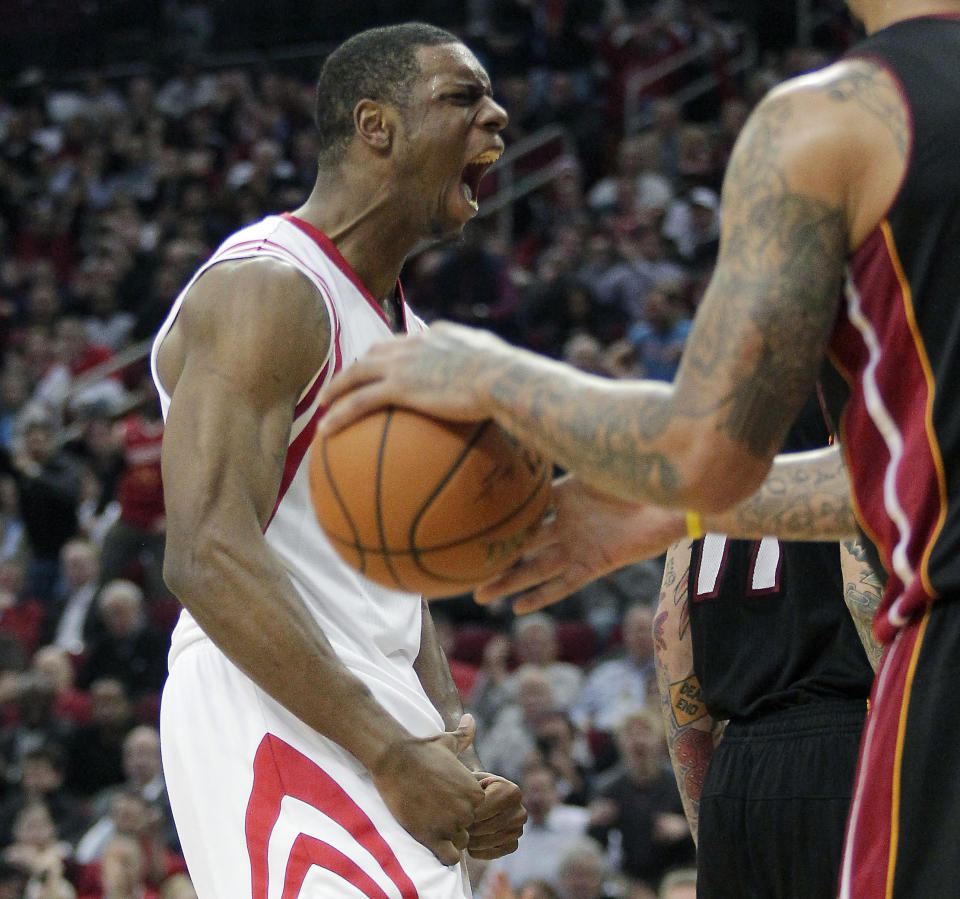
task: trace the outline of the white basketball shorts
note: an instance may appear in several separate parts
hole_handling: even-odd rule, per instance
[[[161,735],[164,773],[181,845],[199,899],[469,899],[471,893],[464,866],[446,867],[402,828],[387,809],[362,766],[344,750],[314,732],[260,690],[210,642],[203,640],[184,648],[175,659],[162,696]]]

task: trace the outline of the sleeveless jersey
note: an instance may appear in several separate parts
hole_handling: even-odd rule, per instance
[[[720,534],[709,534],[694,544],[689,575],[689,611],[694,666],[709,714],[716,719],[744,719],[824,698],[851,699],[868,697],[874,675],[843,599],[844,585],[840,567],[840,550],[836,543],[781,542],[770,536],[760,541],[732,540]],[[825,445],[828,435],[815,397],[811,397],[789,435],[785,450],[810,449]]]
[[[960,18],[948,16],[909,19],[873,34],[854,47],[850,55],[874,60],[887,69],[898,83],[908,109],[910,136],[906,174],[888,213],[848,261],[844,304],[832,339],[830,356],[850,387],[840,426],[861,525],[878,550],[889,580],[874,626],[879,637],[886,642],[914,615],[939,596],[960,593],[960,513],[956,467],[960,461],[960,419],[955,395],[960,379],[960,167],[957,163],[960,127]]]
[[[178,314],[188,290],[205,271],[222,261],[268,257],[291,264],[314,285],[327,307],[331,326],[331,348],[326,362],[304,390],[296,406],[281,484],[274,511],[264,531],[265,539],[281,561],[297,591],[343,663],[370,688],[376,699],[414,735],[427,736],[444,729],[442,719],[426,696],[413,669],[421,641],[421,596],[376,585],[341,561],[316,520],[309,493],[307,453],[323,410],[317,397],[321,387],[334,373],[360,357],[372,344],[394,336],[384,315],[344,258],[324,234],[307,223],[288,214],[268,217],[229,236],[180,293],[154,343],[150,361],[165,418],[171,401],[157,374],[157,352]],[[184,610],[172,634],[170,667],[189,644],[207,638],[188,611]],[[424,325],[403,302],[404,331],[420,330]]]

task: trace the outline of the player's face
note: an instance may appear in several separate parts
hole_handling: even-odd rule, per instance
[[[498,133],[507,125],[507,113],[493,98],[488,75],[468,47],[460,43],[421,48],[418,52],[422,75],[414,87],[412,104],[403,114],[402,150],[399,157],[399,174],[412,207],[423,212],[425,232],[433,237],[455,233],[477,213],[479,183],[488,168],[503,152],[503,142]]]

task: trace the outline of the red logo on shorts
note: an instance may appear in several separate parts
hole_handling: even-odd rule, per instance
[[[268,849],[270,836],[279,817],[282,799],[287,796],[303,801],[322,812],[349,832],[358,843],[370,853],[404,899],[419,899],[418,892],[391,849],[366,814],[328,774],[313,761],[274,735],[267,734],[261,742],[254,759],[254,781],[246,811],[245,828],[254,899],[267,899],[269,882]],[[390,899],[385,891],[350,858],[331,845],[301,833],[293,843],[285,871],[282,899],[296,899],[311,866],[321,867],[342,877],[371,899]]]

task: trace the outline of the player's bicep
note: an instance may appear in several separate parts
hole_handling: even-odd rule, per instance
[[[164,478],[170,524],[175,536],[194,533],[213,517],[222,522],[262,527],[270,514],[279,487],[295,404],[303,388],[327,358],[330,328],[325,307],[313,287],[299,273],[282,264],[217,265],[200,280],[188,296],[176,324],[180,361],[172,377],[171,401],[164,437]]]
[[[718,262],[691,333],[677,383],[680,404],[715,409],[717,435],[756,459],[767,460],[776,453],[788,428],[815,381],[840,300],[847,238],[843,195],[831,195],[831,167],[839,158],[832,127],[809,126],[811,111],[808,97],[788,93],[764,102],[753,114],[736,146],[725,180],[721,242]]]

